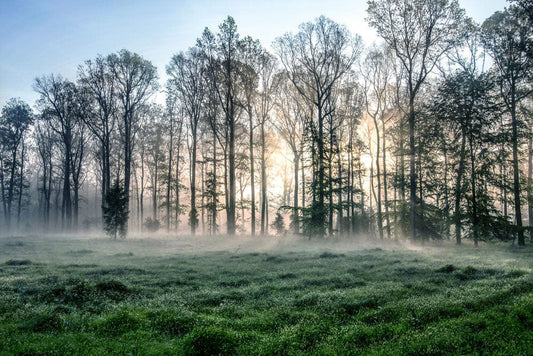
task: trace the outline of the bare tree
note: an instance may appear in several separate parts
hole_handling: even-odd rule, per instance
[[[188,116],[188,124],[191,142],[190,169],[190,188],[191,200],[189,218],[191,229],[191,234],[195,235],[198,224],[198,215],[196,197],[196,179],[197,149],[199,132],[198,131],[199,124],[202,114],[206,89],[206,84],[204,80],[204,72],[206,69],[204,58],[198,48],[192,46],[187,53],[181,53],[173,57],[170,63],[167,67],[167,73],[171,78],[168,85],[169,90],[174,90]]]
[[[98,140],[100,146],[99,150],[101,157],[100,161],[102,173],[101,192],[102,205],[104,205],[106,193],[109,189],[111,182],[111,164],[110,157],[112,137],[116,121],[117,105],[115,89],[115,78],[111,71],[109,62],[102,56],[98,56],[93,60],[88,60],[83,65],[78,67],[78,73],[81,90],[87,93],[92,99],[94,107],[92,115],[84,115],[83,119],[94,137]]]
[[[157,71],[150,61],[144,59],[137,54],[126,50],[122,50],[116,54],[109,55],[107,59],[116,83],[116,92],[120,105],[122,119],[124,158],[124,189],[126,193],[126,199],[129,203],[132,159],[132,155],[134,144],[134,128],[136,117],[136,112],[139,106],[147,100],[158,88],[157,79]]]
[[[305,120],[305,108],[301,101],[303,100],[294,87],[288,80],[286,72],[282,72],[277,75],[279,83],[277,87],[276,103],[277,119],[274,125],[281,136],[289,146],[293,155],[294,186],[291,227],[295,233],[299,233],[300,229],[299,216],[299,203],[298,199],[299,185],[299,168],[301,157],[303,154],[303,135]]]
[[[410,175],[410,231],[411,239],[416,239],[416,190],[415,151],[415,101],[422,85],[444,54],[456,45],[462,39],[463,35],[465,20],[464,10],[459,7],[457,0],[370,0],[368,4],[368,21],[371,25],[392,49],[406,72],[405,82],[409,99],[408,119],[409,123]]]
[[[44,120],[38,120],[35,126],[35,140],[37,148],[40,169],[41,171],[41,175],[40,179],[41,183],[39,190],[41,198],[42,219],[45,231],[48,231],[50,220],[51,196],[53,185],[54,159],[53,159],[57,138],[55,133],[48,122]]]
[[[324,126],[326,117],[332,113],[334,107],[328,104],[334,86],[344,73],[349,70],[359,53],[359,37],[353,38],[346,28],[323,16],[311,22],[300,25],[298,34],[287,34],[276,39],[274,46],[292,82],[302,97],[313,105],[316,111],[316,121],[310,123],[313,140],[317,148],[314,179],[315,184],[313,204],[311,208],[310,227],[313,235],[321,236],[325,235],[326,217],[325,197],[326,193],[325,154],[326,154]]]
[[[267,169],[266,158],[268,146],[266,140],[266,127],[271,115],[270,115],[275,103],[274,97],[279,85],[279,81],[275,79],[276,60],[272,55],[263,50],[259,58],[259,65],[258,69],[259,79],[259,99],[256,105],[256,108],[260,132],[261,168],[260,166],[261,176],[261,226],[260,230],[262,235],[266,235],[268,228],[268,206],[267,183]]]
[[[71,229],[72,223],[72,208],[71,185],[71,166],[72,160],[73,138],[77,118],[76,93],[76,89],[75,85],[59,76],[50,75],[49,77],[43,77],[35,79],[34,88],[40,95],[39,104],[42,109],[42,115],[44,119],[49,120],[54,122],[49,126],[60,136],[63,149],[63,160],[62,164],[63,168],[62,206],[63,228]]]

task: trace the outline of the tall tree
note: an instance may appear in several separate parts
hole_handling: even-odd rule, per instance
[[[99,152],[101,156],[100,161],[102,174],[101,179],[101,189],[102,205],[104,205],[106,193],[110,186],[111,182],[111,148],[112,136],[115,128],[117,108],[117,101],[115,89],[115,77],[111,71],[110,64],[104,57],[99,56],[92,60],[88,60],[78,68],[79,83],[82,91],[88,95],[91,100],[90,104],[94,106],[92,114],[82,116],[85,123],[93,135],[99,143]]]
[[[410,231],[411,239],[416,239],[416,196],[415,145],[415,102],[422,86],[425,81],[443,55],[457,44],[463,36],[463,26],[465,22],[464,10],[460,8],[457,0],[369,0],[368,5],[368,22],[392,49],[406,73],[405,80],[409,101],[408,117],[409,127],[410,175]]]
[[[388,96],[389,90],[389,80],[391,74],[387,63],[386,48],[379,50],[376,48],[370,51],[366,57],[361,70],[365,85],[366,112],[373,122],[376,136],[376,146],[375,159],[377,187],[377,194],[376,198],[377,210],[377,224],[379,236],[382,240],[384,235],[383,222],[383,211],[382,206],[387,205],[387,201],[382,202],[382,187],[386,192],[385,174],[382,178],[381,169],[386,170],[386,155],[385,146],[382,146],[382,141],[385,137],[384,121],[387,113],[390,109],[389,105],[390,101]],[[383,156],[383,165],[379,162],[380,156]],[[380,131],[379,122],[384,124]]]
[[[224,116],[223,124],[221,129],[224,133],[224,146],[226,178],[226,197],[227,231],[229,235],[234,235],[236,230],[236,131],[242,100],[242,85],[244,73],[242,70],[243,46],[237,31],[237,25],[232,17],[228,16],[219,27],[219,32],[215,35],[206,28],[201,38],[197,40],[197,45],[200,49],[207,62],[207,69],[208,83],[213,89],[216,98]]]
[[[124,188],[127,202],[129,202],[130,192],[130,185],[132,161],[132,155],[134,144],[134,135],[136,116],[136,112],[139,106],[145,102],[158,88],[157,78],[157,71],[150,61],[144,59],[140,56],[127,50],[121,50],[119,53],[108,55],[107,59],[116,84],[116,94],[118,98],[122,119],[122,133],[124,158]]]
[[[257,99],[258,93],[258,74],[261,58],[264,51],[258,40],[254,40],[248,36],[241,41],[242,54],[242,64],[241,68],[244,99],[241,104],[248,117],[248,149],[249,161],[250,181],[251,199],[250,203],[251,235],[254,236],[256,228],[256,198],[255,179],[254,130],[256,125],[254,105]]]
[[[274,124],[280,135],[289,147],[293,155],[294,187],[292,212],[291,221],[291,227],[294,233],[300,233],[300,220],[298,195],[299,189],[299,166],[302,154],[303,141],[303,130],[305,119],[304,107],[301,102],[301,98],[294,87],[289,81],[284,71],[277,75],[279,84],[278,87],[278,93],[275,98],[276,100],[277,120]]]
[[[0,173],[0,181],[1,195],[7,231],[11,229],[11,223],[13,203],[15,199],[15,194],[18,190],[19,197],[22,193],[24,176],[25,144],[24,143],[25,136],[33,120],[33,115],[29,105],[19,99],[11,98],[2,109],[0,120],[0,160],[2,161]],[[18,211],[20,211],[20,202]]]
[[[42,219],[45,231],[47,232],[49,228],[50,222],[51,196],[53,185],[54,159],[53,158],[57,142],[57,136],[51,127],[49,122],[41,119],[36,122],[35,129],[35,140],[37,148],[40,171],[41,174],[40,179],[41,183],[38,189],[41,196],[40,203],[42,211]]]
[[[259,99],[256,105],[257,116],[260,133],[260,140],[259,145],[261,150],[260,155],[261,161],[260,165],[261,179],[261,207],[260,211],[261,219],[261,228],[260,226],[261,235],[266,235],[268,228],[268,206],[267,183],[267,164],[266,164],[268,145],[266,139],[266,135],[267,125],[271,117],[271,112],[275,103],[274,97],[279,87],[279,81],[275,79],[275,71],[277,63],[274,57],[266,51],[262,51],[259,57],[258,67],[259,81]]]
[[[58,134],[61,139],[63,154],[63,167],[62,208],[63,228],[70,229],[72,225],[72,208],[71,185],[71,167],[72,161],[73,139],[78,118],[76,100],[77,90],[75,85],[60,76],[51,75],[48,77],[43,77],[35,79],[34,88],[40,95],[39,104],[42,109],[42,117],[51,122],[50,127]]]
[[[314,161],[315,169],[314,176],[313,203],[310,209],[310,228],[313,235],[321,236],[325,234],[327,210],[325,205],[326,189],[326,183],[325,161],[326,151],[325,120],[334,110],[333,105],[328,105],[334,86],[343,75],[349,70],[359,53],[359,37],[353,38],[346,28],[325,17],[321,16],[313,22],[301,24],[297,34],[288,33],[276,39],[274,46],[292,82],[301,96],[307,101],[313,104],[316,115],[316,121],[310,123],[313,141],[317,149]]]
[[[501,96],[511,118],[511,132],[513,179],[515,222],[517,226],[518,240],[519,245],[525,245],[524,233],[522,228],[521,195],[519,159],[519,127],[520,123],[519,112],[519,103],[532,92],[531,80],[533,76],[533,29],[528,17],[515,4],[502,12],[496,12],[483,23],[482,30],[482,41],[494,61],[498,74],[498,82]]]
[[[192,46],[187,53],[181,53],[173,56],[170,63],[167,67],[167,73],[171,78],[168,85],[169,89],[175,91],[188,117],[188,125],[190,132],[191,147],[190,164],[190,189],[191,201],[190,206],[189,221],[191,228],[191,234],[195,235],[198,224],[198,217],[196,191],[196,178],[197,150],[199,135],[198,127],[203,113],[204,100],[206,91],[206,84],[204,80],[204,72],[206,69],[204,58],[198,48]]]

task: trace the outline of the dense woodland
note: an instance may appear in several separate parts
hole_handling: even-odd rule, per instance
[[[41,98],[32,106],[16,98],[3,105],[0,122],[1,234],[35,232],[63,233],[103,230],[103,214],[113,196],[129,208],[119,234],[160,231],[172,234],[242,234],[259,235],[293,233],[311,237],[369,235],[379,239],[438,239],[483,241],[492,239],[511,240],[522,246],[531,235],[529,227],[533,225],[533,99],[532,95],[533,53],[533,1],[516,0],[478,25],[472,21],[455,0],[372,0],[368,2],[367,20],[383,40],[366,48],[358,36],[324,16],[300,25],[298,31],[277,37],[270,54],[260,42],[239,32],[233,17],[227,17],[216,31],[206,28],[188,50],[178,51],[166,65],[167,83],[159,83],[158,71],[148,59],[125,49],[105,56],[99,55],[79,65],[77,78],[66,79],[59,74],[36,77],[33,87]]]

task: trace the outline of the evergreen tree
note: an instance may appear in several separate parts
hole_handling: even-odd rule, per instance
[[[271,226],[276,230],[276,234],[279,235],[283,235],[283,234],[285,231],[285,226],[284,219],[280,212],[278,211],[276,214],[275,220],[274,221]]]
[[[121,238],[125,238],[127,230],[126,227],[129,213],[127,205],[128,205],[128,200],[123,186],[122,186],[117,179],[114,184],[105,195],[105,205],[102,206],[104,221],[104,229],[106,233],[116,239],[118,233]]]

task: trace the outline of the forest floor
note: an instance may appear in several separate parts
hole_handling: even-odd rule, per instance
[[[230,354],[252,355],[345,354],[427,355],[480,354],[533,355],[533,246],[518,248],[505,244],[457,247],[446,243],[422,247],[392,242],[386,244],[357,240],[307,241],[299,238],[155,237],[112,241],[103,237],[0,237],[0,354],[48,355],[121,354],[159,355]]]

